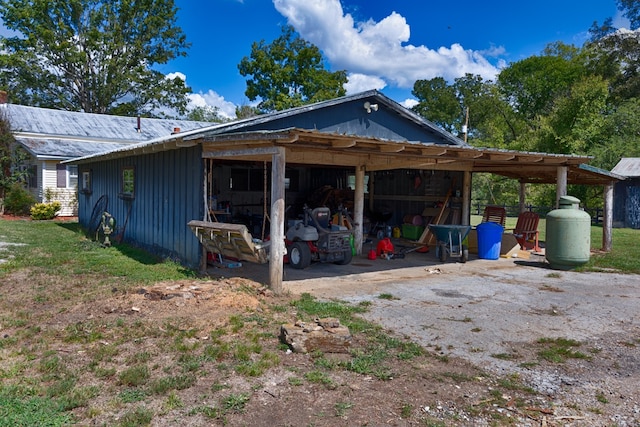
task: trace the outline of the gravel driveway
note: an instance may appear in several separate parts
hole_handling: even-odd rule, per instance
[[[353,302],[368,301],[372,303],[367,318],[402,335],[409,336],[426,347],[436,349],[444,354],[462,357],[485,369],[504,375],[516,373],[538,391],[586,408],[594,398],[607,399],[612,421],[617,425],[640,426],[640,276],[603,273],[581,273],[551,270],[540,256],[529,260],[505,259],[494,260],[474,260],[465,264],[454,262],[324,279],[311,279],[286,282],[287,288],[294,293],[308,292],[318,297],[333,298]],[[564,364],[528,363],[537,355],[536,342],[542,338],[562,338],[579,341],[581,350],[590,356],[585,360],[571,360]]]

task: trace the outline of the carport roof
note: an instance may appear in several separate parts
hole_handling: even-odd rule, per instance
[[[251,161],[271,161],[271,152],[267,149],[277,145],[285,148],[287,163],[351,167],[362,166],[368,171],[399,169],[428,169],[455,170],[492,173],[530,183],[556,183],[557,167],[565,165],[568,169],[568,184],[604,185],[624,178],[618,175],[586,165],[591,157],[574,155],[554,154],[474,147],[467,145],[447,145],[414,141],[392,141],[369,137],[362,137],[294,128],[275,131],[258,131],[220,134],[198,131],[188,132],[148,143],[124,147],[107,153],[75,159],[68,162],[80,164],[101,159],[109,159],[202,144],[203,157],[212,158],[232,157],[238,160]]]

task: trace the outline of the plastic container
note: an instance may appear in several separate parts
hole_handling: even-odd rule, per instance
[[[504,230],[502,226],[493,222],[480,223],[476,228],[478,245],[478,257],[482,259],[496,260],[499,259],[500,255],[502,236]]]
[[[579,209],[580,200],[572,196],[561,196],[559,202],[559,208],[550,212],[546,217],[545,257],[553,269],[567,270],[583,264],[589,261],[590,255],[591,218],[589,214]]]
[[[402,237],[409,240],[415,240],[419,239],[424,231],[424,226],[418,226],[410,224],[402,224],[402,230],[401,228]]]

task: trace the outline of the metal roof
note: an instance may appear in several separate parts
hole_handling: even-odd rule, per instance
[[[17,141],[25,146],[28,151],[39,158],[63,158],[67,159],[99,153],[169,135],[177,128],[180,132],[210,127],[213,123],[183,120],[143,118],[120,116],[57,110],[11,104],[6,104],[2,107],[6,113]]]
[[[371,99],[380,104],[384,105],[388,111],[394,112],[404,119],[412,122],[422,129],[439,136],[444,144],[462,147],[470,147],[470,145],[450,133],[443,130],[434,124],[375,90],[365,92],[271,113],[226,123],[214,124],[206,128],[195,128],[182,132],[178,135],[166,134],[155,139],[146,141],[132,146],[118,148],[112,157],[125,155],[131,150],[131,154],[143,152],[145,148],[157,147],[176,148],[176,143],[180,146],[180,140],[184,142],[210,138],[223,134],[239,134],[249,128],[254,128],[272,122],[305,113],[319,110],[354,101]],[[82,161],[89,159],[92,155],[88,155],[75,160]],[[104,153],[95,153],[101,157]],[[286,130],[291,128],[281,129]]]
[[[613,173],[629,178],[633,178],[640,177],[640,158],[622,158],[618,163],[612,170]]]

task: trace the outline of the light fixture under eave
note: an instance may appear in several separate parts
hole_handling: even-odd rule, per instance
[[[373,111],[378,111],[378,104],[372,104],[368,101],[364,103],[364,108],[369,114]]]

